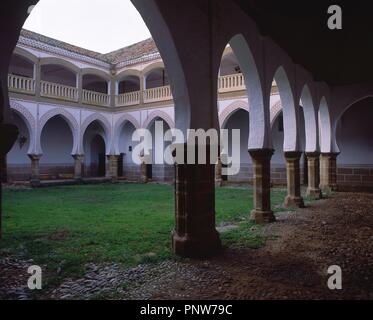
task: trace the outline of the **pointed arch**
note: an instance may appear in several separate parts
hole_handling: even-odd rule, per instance
[[[319,126],[319,130],[320,146],[321,152],[326,153],[332,152],[333,147],[332,146],[332,133],[331,120],[329,111],[329,107],[327,101],[325,97],[322,97],[320,101],[319,114],[318,113]]]
[[[83,122],[81,126],[80,145],[79,143],[80,147],[81,153],[84,153],[84,149],[83,144],[84,136],[88,127],[94,122],[97,121],[102,127],[104,131],[104,139],[106,147],[106,153],[110,155],[111,145],[112,134],[111,129],[111,125],[107,118],[101,114],[99,113],[94,113],[87,117]]]
[[[150,113],[147,118],[144,122],[142,126],[142,128],[149,129],[150,126],[156,118],[160,118],[168,124],[169,128],[175,128],[175,124],[172,118],[166,113],[162,111],[158,110],[157,110]]]
[[[229,42],[232,49],[238,60],[242,72],[244,76],[251,114],[250,118],[249,149],[259,149],[267,147],[269,123],[268,118],[268,112],[270,111],[265,110],[265,104],[262,84],[257,65],[248,43],[242,34],[236,34]]]
[[[113,137],[114,150],[115,154],[119,155],[119,147],[121,131],[126,124],[126,123],[130,123],[136,129],[140,129],[141,127],[139,123],[132,115],[128,114],[123,114],[116,122],[114,128],[114,139]]]
[[[250,112],[249,108],[249,104],[247,102],[240,100],[234,102],[225,108],[224,108],[219,117],[220,127],[220,128],[224,128],[226,124],[230,117],[234,114],[239,110],[244,110],[248,112]]]
[[[42,154],[41,140],[41,136],[44,128],[48,121],[54,117],[59,116],[64,119],[70,128],[73,138],[73,148],[70,154],[75,154],[77,153],[79,138],[79,126],[78,122],[72,114],[63,108],[55,108],[45,113],[39,120],[38,125],[39,129],[37,135],[37,145],[39,146],[40,154]]]
[[[276,71],[273,78],[277,84],[281,101],[283,111],[284,131],[284,152],[291,151],[297,151],[299,146],[298,135],[298,119],[297,112],[295,107],[295,103],[294,94],[286,71],[283,66],[279,66]]]

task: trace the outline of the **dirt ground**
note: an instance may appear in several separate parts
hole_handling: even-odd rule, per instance
[[[203,261],[194,260],[166,261],[159,264],[139,266],[129,270],[123,270],[116,265],[103,268],[96,267],[83,279],[64,283],[52,293],[45,295],[44,298],[61,299],[88,299],[97,298],[98,290],[115,279],[126,284],[121,290],[112,295],[104,295],[99,298],[125,299],[373,299],[373,194],[340,193],[329,199],[313,202],[308,208],[281,214],[277,222],[266,226],[258,231],[269,238],[265,246],[258,249],[225,249],[219,256]],[[25,279],[21,279],[16,275],[25,267],[6,260],[0,263],[3,271],[0,275],[0,280],[3,290],[2,298],[16,297],[27,299],[27,295],[23,291],[13,292],[11,288],[19,282],[26,283]],[[330,276],[327,272],[328,266],[337,265],[342,268],[342,290],[330,290],[326,284]],[[95,295],[91,294],[86,284],[96,282]]]
[[[175,297],[190,299],[373,299],[373,194],[341,193],[330,199],[312,203],[311,207],[281,216],[278,222],[264,227],[264,233],[270,236],[276,235],[276,239],[268,241],[265,247],[255,250],[251,249],[227,250],[221,255],[207,262],[190,262],[196,270],[196,279],[176,276],[162,292],[154,292],[152,298],[161,299],[171,299]],[[329,275],[327,271],[330,265],[339,265],[342,269],[342,290],[332,291],[327,286]]]

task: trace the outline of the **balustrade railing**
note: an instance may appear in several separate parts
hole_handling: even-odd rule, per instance
[[[64,85],[50,82],[42,81],[41,82],[40,91],[40,95],[43,97],[47,97],[61,100],[70,101],[74,101],[74,102],[78,101],[78,89],[74,87]]]
[[[160,87],[149,89],[144,90],[144,103],[151,103],[155,102],[171,100],[173,99],[170,86],[162,86],[164,87]]]
[[[237,73],[239,74],[236,74],[224,76],[219,77],[218,83],[218,87],[219,93],[223,93],[228,92],[245,90],[245,84],[244,77],[242,73]]]
[[[14,92],[28,94],[35,94],[35,80],[32,78],[25,77],[9,74],[8,77],[8,87],[9,91]]]
[[[83,93],[82,102],[88,104],[100,106],[109,106],[110,104],[110,96],[107,94],[97,92],[88,90],[83,90]]]
[[[140,104],[140,100],[141,92],[139,91],[134,91],[136,92],[131,92],[118,95],[116,98],[116,106],[127,106],[136,105]]]
[[[120,107],[159,102],[173,100],[170,86],[164,86],[133,92],[125,93],[115,96],[115,106]],[[48,82],[40,81],[40,95],[44,97],[76,102],[80,101],[79,96],[79,88]],[[10,92],[29,94],[35,94],[36,88],[35,80],[31,78],[8,74],[8,87]],[[218,77],[218,89],[219,93],[225,93],[245,90],[245,83],[243,73],[236,74]],[[110,95],[88,90],[82,90],[82,94],[81,101],[86,104],[108,107],[110,106],[111,99]],[[278,90],[275,84],[272,89],[272,94],[278,94]]]

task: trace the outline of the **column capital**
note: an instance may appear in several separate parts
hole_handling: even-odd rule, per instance
[[[76,160],[80,160],[84,159],[85,155],[83,154],[75,154],[71,156]]]
[[[298,160],[301,158],[301,157],[303,153],[302,151],[287,151],[283,153],[285,154],[284,155],[287,160],[293,160],[291,159]]]
[[[321,154],[320,155],[324,157],[329,157],[334,159],[337,158],[340,153],[341,152],[330,152],[324,153],[326,152],[321,152]]]
[[[272,157],[274,153],[274,149],[249,149],[248,151],[252,158],[256,160],[267,159]]]
[[[40,154],[28,154],[28,156],[31,160],[36,161],[41,160],[39,159],[43,156]]]
[[[320,152],[319,151],[315,151],[313,152],[307,152],[305,153],[307,157],[308,158],[318,158],[320,156]]]

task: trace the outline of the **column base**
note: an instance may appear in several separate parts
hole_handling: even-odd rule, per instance
[[[295,197],[287,196],[284,203],[285,207],[293,207],[304,208],[304,202],[302,197]]]
[[[308,188],[307,191],[306,196],[315,199],[321,199],[322,197],[322,193],[321,189],[314,189]]]
[[[266,211],[256,210],[252,210],[250,219],[255,221],[258,224],[262,224],[271,223],[276,221],[275,215],[274,215],[273,211]]]
[[[40,180],[30,180],[30,184],[32,188],[39,188],[41,185]]]
[[[196,237],[188,235],[179,236],[176,231],[173,231],[172,236],[172,246],[174,254],[180,256],[187,258],[203,258],[215,255],[220,252],[221,248],[222,248],[219,234],[216,230],[209,233],[204,234],[203,237]]]

